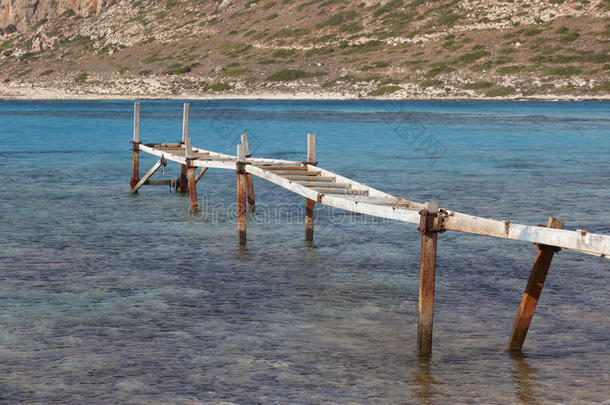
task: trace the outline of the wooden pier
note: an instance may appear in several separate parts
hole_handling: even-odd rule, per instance
[[[436,258],[438,234],[447,231],[455,231],[534,243],[538,251],[515,321],[508,345],[510,351],[521,350],[554,254],[562,249],[566,249],[610,259],[610,236],[579,230],[565,230],[560,220],[550,217],[546,226],[532,226],[468,215],[439,207],[438,202],[431,201],[424,204],[389,194],[319,167],[316,158],[316,134],[307,134],[307,159],[303,162],[251,157],[247,135],[243,133],[235,155],[220,153],[193,146],[189,134],[189,103],[184,104],[182,140],[177,143],[141,143],[140,138],[140,103],[134,103],[133,170],[130,184],[132,193],[137,193],[143,185],[172,184],[179,192],[189,193],[191,209],[198,210],[196,184],[209,168],[234,170],[237,178],[237,226],[239,243],[245,245],[247,241],[247,210],[255,212],[255,199],[252,175],[271,182],[305,198],[305,241],[312,241],[314,236],[314,208],[317,203],[357,213],[416,224],[421,235],[421,249],[419,295],[417,351],[420,356],[430,356],[432,348],[432,339]],[[181,178],[169,181],[155,181],[150,179],[160,167],[167,165],[168,160],[181,165]],[[139,152],[151,154],[160,158],[143,177],[139,177]]]

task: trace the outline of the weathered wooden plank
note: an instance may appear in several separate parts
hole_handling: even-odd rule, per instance
[[[363,196],[344,196],[352,201],[360,203],[367,203],[380,205],[384,205],[396,207],[406,208],[419,210],[423,208],[423,204],[417,203],[404,199],[398,197],[396,198],[379,197]]]
[[[585,231],[573,231],[524,225],[484,218],[449,211],[444,223],[445,229],[462,232],[536,243],[604,255],[610,256],[610,236],[590,233]]]
[[[364,184],[355,181],[346,177],[337,174],[316,166],[315,169],[321,172],[321,176],[335,177],[337,182],[346,183],[350,184],[354,190],[355,189],[368,190],[370,196],[380,197],[397,198],[390,194],[386,193]]]
[[[317,201],[319,193],[311,189],[298,184],[291,181],[270,171],[264,170],[252,165],[246,165],[245,169],[247,172],[276,184],[288,190],[307,198]]]
[[[538,245],[538,252],[534,262],[524,294],[523,294],[519,309],[516,316],[508,345],[508,349],[512,351],[521,351],[525,339],[532,319],[549,269],[554,255],[559,248],[546,245]],[[555,228],[559,229],[563,228],[563,222],[553,217],[549,217],[547,224],[547,228]]]
[[[188,103],[184,103],[183,108],[183,116],[182,137],[182,142],[185,143],[185,140],[190,137],[189,136],[189,128],[190,108],[190,104]]]
[[[320,193],[327,194],[338,194],[357,195],[363,195],[364,192],[357,190],[346,189],[336,188],[328,188],[316,187],[313,189]]]
[[[297,183],[301,184],[306,187],[336,187],[348,189],[352,186],[351,185],[344,183],[324,182],[306,181],[302,181],[304,182],[299,182]]]
[[[316,154],[316,134],[314,133],[308,133],[307,136],[307,161],[308,163],[313,165],[317,165]]]
[[[274,171],[280,170],[289,170],[293,171],[295,170],[304,171],[308,169],[304,166],[290,166],[287,165],[283,166],[256,166],[262,169]]]
[[[333,182],[335,179],[335,177],[313,176],[312,176],[287,175],[289,176],[282,176],[283,178],[294,181],[296,183],[304,184],[308,182]]]
[[[434,307],[435,273],[437,244],[437,232],[427,230],[424,223],[427,219],[424,213],[420,222],[421,240],[420,275],[419,280],[418,319],[417,354],[426,357],[431,354],[432,344],[433,321]],[[430,213],[434,213],[438,212],[438,202],[426,202],[424,210]]]
[[[311,176],[319,176],[321,172],[317,171],[312,171],[292,170],[279,170],[275,171],[272,172],[277,175],[292,175]]]
[[[145,184],[147,180],[149,180],[152,175],[160,168],[162,164],[162,160],[159,160],[159,161],[155,163],[151,169],[131,188],[131,193],[133,194],[137,193],[140,188]]]
[[[417,210],[407,209],[355,201],[350,200],[347,195],[341,195],[323,194],[318,201],[323,204],[348,211],[383,218],[406,222],[413,223],[419,223],[419,219],[420,217]]]

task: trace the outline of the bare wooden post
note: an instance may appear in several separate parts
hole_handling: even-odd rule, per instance
[[[255,206],[255,196],[254,191],[253,178],[251,174],[246,174],[246,182],[247,196],[248,208],[250,212],[254,213],[256,209]],[[241,142],[244,147],[244,151],[246,159],[247,158],[251,157],[248,141],[248,137],[245,133],[241,135]]]
[[[190,103],[184,103],[183,110],[183,116],[182,137],[181,144],[186,145],[186,139],[189,138],[189,125],[190,107]],[[187,165],[181,165],[181,170],[180,177],[177,183],[178,191],[183,194],[187,192],[188,190],[187,169]]]
[[[237,182],[237,220],[239,243],[241,245],[246,245],[246,180],[245,163],[246,165],[245,149],[243,144],[237,144],[237,160],[236,164]]]
[[[557,247],[545,245],[535,244],[538,248],[538,252],[527,283],[514,324],[508,344],[508,350],[513,351],[519,351],[521,350],[529,328],[538,301],[554,254],[562,249]],[[563,222],[557,218],[549,217],[547,224],[547,228],[563,228]]]
[[[438,202],[426,202],[424,208],[420,213],[420,226],[418,229],[421,233],[421,251],[419,285],[418,322],[417,351],[419,355],[425,357],[430,356],[432,347],[433,317],[434,309],[435,270],[436,264],[437,236],[439,228],[438,223]]]
[[[305,240],[309,242],[313,241],[314,237],[314,215],[315,201],[306,198],[305,232]],[[307,133],[307,165],[317,165],[316,156],[316,134],[312,133]]]
[[[185,151],[187,171],[188,182],[188,186],[190,201],[191,209],[194,211],[198,211],[198,203],[196,187],[195,171],[195,167],[191,163],[193,156],[191,140],[188,136],[185,140]]]
[[[139,181],[139,155],[140,133],[140,102],[134,102],[134,120],[132,148],[133,152],[133,164],[132,177],[130,181],[130,186],[133,190]],[[137,194],[137,188],[135,192]]]
[[[190,104],[188,103],[184,103],[183,108],[183,118],[182,135],[182,139],[181,143],[185,144],[186,140],[189,136],[189,126],[190,108]]]

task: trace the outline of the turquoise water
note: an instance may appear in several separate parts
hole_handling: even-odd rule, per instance
[[[562,250],[554,260],[521,357],[509,356],[504,349],[536,250],[531,244],[453,233],[439,236],[433,357],[429,362],[417,361],[416,348],[419,236],[413,225],[350,216],[325,208],[317,209],[315,244],[303,242],[303,199],[271,184],[255,179],[259,215],[250,218],[247,249],[238,248],[234,220],[235,176],[232,171],[210,170],[197,185],[205,216],[188,217],[188,197],[170,193],[166,187],[145,187],[139,195],[130,196],[132,103],[119,101],[53,102],[0,101],[0,402],[249,403],[524,403],[528,404],[604,402],[610,397],[610,261]],[[248,132],[254,155],[304,161],[307,132],[317,132],[319,165],[380,189],[418,201],[439,200],[441,206],[468,213],[530,224],[544,223],[550,214],[564,220],[567,228],[610,234],[610,102],[443,102],[199,101],[191,103],[191,134],[194,145],[233,154],[240,132]],[[181,103],[177,101],[142,102],[142,142],[176,142],[180,139]],[[141,156],[141,173],[154,163],[153,157]],[[179,169],[170,163],[164,178],[176,177]]]

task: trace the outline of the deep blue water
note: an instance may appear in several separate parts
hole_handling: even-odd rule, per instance
[[[132,103],[120,101],[0,101],[0,402],[245,403],[600,403],[610,398],[610,261],[564,250],[555,257],[521,357],[510,357],[504,349],[536,251],[531,244],[453,233],[439,236],[433,357],[429,363],[416,360],[419,235],[413,225],[346,216],[326,208],[317,208],[315,244],[303,242],[303,198],[255,178],[259,216],[250,218],[247,249],[239,249],[231,213],[235,199],[235,172],[210,170],[197,185],[205,205],[203,218],[188,217],[188,197],[168,192],[167,187],[146,187],[135,197],[127,192],[131,171]],[[304,161],[307,131],[317,133],[319,165],[388,192],[417,201],[439,200],[441,206],[467,213],[529,224],[545,223],[549,214],[564,220],[567,228],[610,234],[610,103],[604,102],[191,101],[191,135],[195,146],[233,154],[241,132],[248,132],[253,155]],[[146,101],[142,103],[141,141],[178,142],[181,131],[180,101]],[[153,157],[141,156],[141,173],[154,163]],[[170,163],[164,178],[176,177],[178,168]]]

